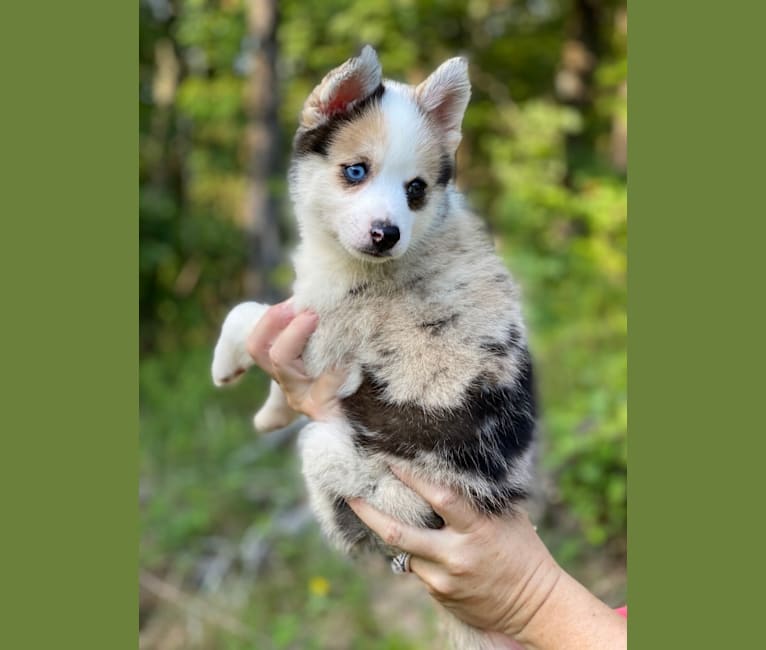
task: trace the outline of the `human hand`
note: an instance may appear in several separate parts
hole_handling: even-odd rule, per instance
[[[410,568],[423,582],[432,596],[457,617],[476,628],[491,632],[491,639],[498,647],[565,650],[578,648],[620,648],[626,645],[625,621],[562,570],[539,538],[525,511],[520,511],[512,516],[489,517],[476,513],[465,499],[450,490],[436,486],[396,468],[392,468],[397,477],[425,499],[444,520],[446,526],[437,530],[408,526],[377,510],[361,499],[350,500],[349,504],[358,516],[388,544],[412,554]]]
[[[399,469],[392,468],[396,475],[429,503],[446,523],[442,530],[424,529],[405,525],[375,509],[360,498],[348,502],[359,517],[389,544],[412,554],[410,568],[424,583],[431,595],[460,619],[479,629],[513,635],[521,631],[536,607],[536,596],[550,588],[557,580],[561,570],[537,535],[525,511],[510,517],[489,517],[477,514],[467,501],[452,491],[435,486]]]
[[[291,299],[268,308],[247,339],[247,350],[257,365],[267,372],[280,386],[290,407],[316,421],[325,421],[341,415],[337,394],[346,377],[346,372],[341,369],[330,371],[317,378],[308,377],[301,355],[308,341],[318,324],[318,316],[310,311],[294,312]]]

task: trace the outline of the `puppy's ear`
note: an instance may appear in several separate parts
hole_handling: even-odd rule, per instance
[[[366,45],[358,56],[350,59],[340,66],[329,72],[312,92],[304,104],[300,122],[304,129],[313,129],[334,115],[349,111],[358,103],[372,95],[382,83],[382,71],[376,52],[371,46]]]
[[[461,124],[471,93],[467,58],[457,57],[448,60],[441,65],[426,79],[415,88],[416,96],[420,105],[433,121],[443,132],[449,147],[454,151],[460,143],[461,137]]]

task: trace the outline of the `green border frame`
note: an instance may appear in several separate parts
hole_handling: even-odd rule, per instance
[[[757,609],[762,600],[750,585],[760,586],[763,535],[756,532],[763,509],[757,484],[764,456],[753,447],[757,439],[763,449],[757,392],[762,385],[755,343],[765,329],[763,317],[755,315],[762,305],[764,271],[756,267],[763,254],[764,211],[759,195],[763,183],[764,101],[755,95],[763,92],[764,28],[765,5],[758,3],[631,2],[630,7],[629,75],[630,81],[629,282],[629,638],[636,648],[715,648],[756,647],[759,636]]]
[[[6,599],[0,627],[0,647],[113,650],[138,647],[138,411],[138,222],[137,79],[138,21],[137,4],[89,1],[73,3],[4,3],[0,12],[2,84],[2,232],[0,236],[4,375],[0,469],[2,508],[2,592]]]
[[[2,156],[4,160],[0,267],[5,373],[0,474],[3,521],[3,592],[6,597],[0,647],[118,650],[137,647],[137,442],[137,6],[92,1],[77,3],[6,3],[0,11],[0,59],[3,70]],[[630,3],[630,291],[629,295],[630,467],[629,628],[634,647],[750,647],[761,635],[759,614],[763,537],[760,531],[763,423],[760,416],[762,304],[764,222],[762,201],[764,101],[756,95],[762,90],[764,4]]]

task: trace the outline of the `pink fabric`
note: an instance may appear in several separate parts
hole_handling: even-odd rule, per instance
[[[622,616],[627,619],[627,606],[622,606],[624,607],[616,608],[615,611]]]

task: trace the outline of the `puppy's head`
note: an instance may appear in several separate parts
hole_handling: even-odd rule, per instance
[[[461,122],[470,96],[467,63],[462,57],[448,60],[419,85],[410,86],[383,79],[380,64],[374,50],[367,45],[359,55],[328,73],[306,100],[295,139],[291,172],[291,193],[304,238],[330,236],[351,256],[371,262],[383,262],[400,257],[415,243],[425,237],[439,237],[438,228],[432,228],[446,208],[446,192],[453,175],[454,156],[461,137]]]

